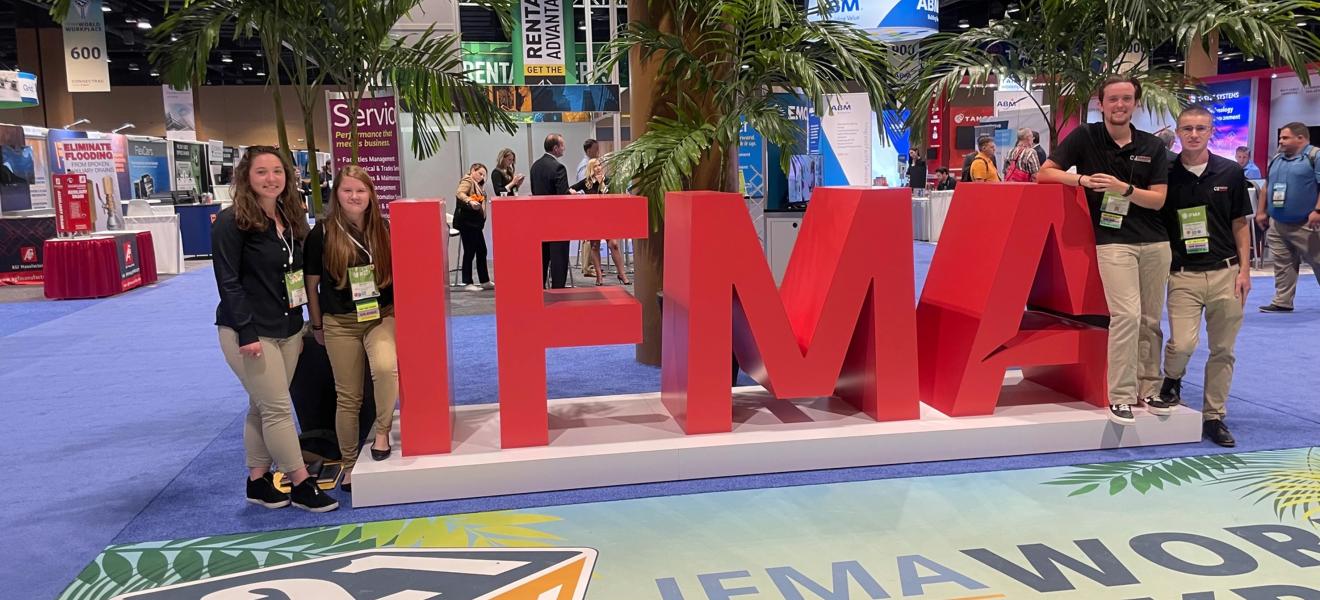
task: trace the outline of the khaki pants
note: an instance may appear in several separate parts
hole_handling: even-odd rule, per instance
[[[1138,404],[1140,399],[1157,393],[1161,382],[1160,375],[1161,319],[1172,252],[1167,242],[1140,244],[1107,244],[1097,246],[1098,265],[1110,314],[1107,377],[1110,404]]]
[[[244,439],[247,467],[252,468],[269,468],[273,461],[284,474],[305,467],[298,436],[292,416],[292,403],[289,389],[303,345],[302,331],[285,339],[261,337],[262,355],[258,358],[242,355],[239,351],[238,333],[232,329],[221,326],[219,330],[220,345],[227,363],[242,383],[249,396],[249,409],[244,426]]]
[[[364,367],[369,364],[372,378],[376,411],[373,427],[373,434],[390,434],[398,393],[398,379],[393,306],[382,310],[380,319],[359,323],[355,314],[334,315],[326,314],[323,319],[325,345],[333,371],[337,397],[336,432],[345,469],[355,464],[361,444],[359,436],[359,415],[363,401]]]
[[[1197,345],[1202,313],[1204,311],[1210,354],[1205,367],[1203,419],[1224,419],[1226,401],[1230,388],[1235,364],[1234,345],[1243,320],[1242,300],[1234,297],[1238,267],[1229,267],[1207,272],[1175,272],[1170,274],[1168,292],[1168,318],[1170,329],[1170,338],[1165,349],[1164,370],[1167,378],[1182,379],[1186,371],[1186,367]]]
[[[1300,265],[1304,261],[1312,267],[1318,282],[1320,282],[1320,231],[1309,230],[1304,224],[1286,224],[1272,219],[1270,227],[1266,234],[1266,241],[1270,250],[1274,267],[1276,291],[1272,304],[1292,309]]]

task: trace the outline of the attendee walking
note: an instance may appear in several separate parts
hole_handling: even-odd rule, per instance
[[[1172,265],[1168,283],[1167,301],[1170,336],[1164,352],[1164,378],[1157,398],[1147,401],[1150,413],[1168,416],[1181,402],[1182,379],[1195,348],[1204,317],[1210,354],[1204,369],[1203,434],[1220,446],[1231,447],[1236,443],[1224,422],[1235,362],[1234,347],[1243,319],[1243,308],[1251,288],[1250,267],[1252,209],[1242,168],[1233,161],[1210,153],[1207,146],[1214,133],[1213,114],[1201,106],[1185,108],[1177,118],[1177,132],[1183,148],[1178,160],[1170,169],[1166,210],[1162,211],[1172,250]]]
[[[565,195],[569,193],[569,186],[566,169],[559,160],[564,154],[564,140],[562,135],[552,133],[547,136],[542,144],[546,153],[533,164],[530,175],[532,195]],[[568,241],[551,241],[542,243],[542,264],[543,286],[548,275],[549,288],[566,288],[570,245]]]
[[[515,172],[516,164],[516,154],[509,148],[503,148],[497,155],[494,169],[490,174],[492,188],[496,196],[515,196],[524,180],[524,174]]]
[[[488,252],[484,234],[487,204],[484,188],[487,170],[482,163],[473,163],[470,168],[468,174],[461,179],[457,188],[453,225],[459,232],[462,245],[461,273],[465,291],[478,291],[495,289],[488,272]],[[474,261],[480,285],[474,282],[472,274]]]
[[[608,194],[608,185],[605,175],[604,163],[602,159],[596,158],[589,160],[587,170],[588,176],[570,187],[572,191],[584,194]],[[601,255],[600,240],[588,240],[584,243],[589,245],[588,263],[583,272],[584,277],[595,277],[597,287],[603,285],[604,270]],[[626,275],[626,269],[619,239],[605,240],[616,270],[616,275],[620,282],[625,285],[631,284]],[[587,267],[592,268],[588,272]]]
[[[306,245],[307,285],[317,292],[309,296],[309,312],[315,339],[325,346],[334,376],[337,401],[335,423],[343,470],[342,490],[351,493],[351,475],[361,447],[359,416],[364,399],[364,372],[368,366],[374,391],[375,415],[373,420],[371,454],[376,461],[387,459],[392,451],[390,436],[398,393],[398,380],[392,276],[391,242],[388,227],[382,215],[374,185],[366,170],[351,164],[340,171],[332,193],[333,198],[328,217],[313,228]]]
[[[243,432],[247,469],[247,501],[268,508],[281,508],[292,504],[309,511],[322,512],[337,509],[339,503],[319,489],[305,467],[293,417],[289,389],[302,348],[304,325],[302,306],[308,302],[303,269],[303,246],[308,230],[305,205],[301,200],[294,168],[276,148],[265,146],[249,147],[234,172],[233,205],[218,214],[212,228],[213,266],[220,299],[215,315],[220,345],[227,363],[243,384],[250,401]],[[276,489],[271,471],[273,463],[293,485],[290,495]]]
[[[970,165],[971,176],[970,180],[976,182],[997,182],[1001,181],[995,162],[996,146],[992,138],[988,136],[982,136],[978,141],[978,151],[976,156],[972,158]]]
[[[1042,168],[1037,181],[1084,187],[1094,225],[1099,269],[1110,314],[1108,345],[1108,390],[1111,420],[1120,424],[1134,424],[1133,408],[1146,398],[1155,398],[1161,382],[1160,373],[1161,320],[1171,259],[1168,237],[1160,212],[1165,202],[1168,167],[1164,145],[1153,135],[1137,130],[1130,122],[1141,96],[1141,83],[1129,77],[1110,77],[1101,84],[1098,93],[1103,121],[1076,128],[1058,146]],[[1076,166],[1076,174],[1065,171]]]
[[[1301,262],[1310,265],[1316,278],[1320,282],[1320,197],[1317,193],[1320,176],[1320,150],[1310,144],[1308,127],[1301,122],[1291,122],[1279,131],[1279,153],[1269,161],[1267,187],[1259,196],[1255,219],[1259,226],[1266,229],[1266,242],[1271,254],[1275,276],[1275,294],[1270,304],[1258,307],[1261,312],[1277,313],[1292,312]]]
[[[1017,129],[1017,137],[1016,144],[1009,154],[1003,180],[1011,182],[1031,182],[1036,180],[1040,167],[1032,142],[1032,130],[1025,128]]]

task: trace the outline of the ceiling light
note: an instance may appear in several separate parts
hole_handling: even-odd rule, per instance
[[[243,63],[240,68],[244,71],[251,71],[252,69],[251,65],[247,63]]]
[[[961,19],[958,23],[958,27],[962,29],[966,29],[970,27],[969,22],[965,19]]]
[[[127,24],[136,24],[138,20],[134,17],[129,16],[125,16],[124,21]]]
[[[177,36],[173,35],[171,35],[170,38],[171,42],[177,42],[178,40]]]
[[[153,77],[159,77],[159,72],[155,70],[153,70],[150,72],[150,76]]]
[[[1304,27],[1308,24],[1304,21],[1298,21],[1296,24],[1296,26],[1300,27]]]
[[[103,4],[101,8],[102,12],[111,12],[112,10],[110,6]]]
[[[1245,59],[1246,62],[1254,62],[1255,59],[1254,56],[1247,56]]]
[[[263,71],[258,71],[257,70],[256,75],[262,77],[266,76],[266,73]]]
[[[229,55],[225,54],[227,55],[222,55],[221,60],[222,63],[224,63],[228,64],[233,62],[232,58]]]
[[[1177,62],[1177,59],[1175,58],[1169,58],[1168,61],[1169,63],[1173,63]]]
[[[144,19],[138,21],[137,26],[139,29],[148,30],[152,28],[150,22]]]
[[[1010,3],[1005,10],[1005,14],[1010,14],[1018,12],[1019,8],[1017,4]]]
[[[128,67],[129,72],[130,71],[139,71],[140,69],[136,63],[130,63]]]

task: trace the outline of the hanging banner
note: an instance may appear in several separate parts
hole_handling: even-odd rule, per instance
[[[1214,113],[1214,133],[1209,142],[1208,147],[1211,152],[1222,157],[1233,158],[1237,147],[1242,146],[1250,147],[1250,122],[1252,111],[1252,79],[1228,82],[1205,84],[1205,95],[1195,96],[1191,99],[1194,104],[1200,104]]]
[[[174,189],[180,191],[191,191],[198,195],[203,192],[204,180],[203,147],[199,144],[180,141],[173,141],[174,170]]]
[[[401,197],[400,149],[395,99],[392,95],[362,99],[356,116],[357,126],[357,164],[367,171],[371,177],[382,206]],[[335,172],[352,163],[352,151],[354,144],[351,137],[352,117],[348,99],[328,98],[328,108],[333,168]]]
[[[574,48],[574,30],[572,5],[560,0],[521,0],[518,5],[516,31],[521,32],[514,40],[515,78],[514,83],[532,85],[577,83],[574,51],[570,51]]]
[[[190,89],[179,90],[165,84],[162,89],[164,104],[166,138],[170,140],[196,141],[196,127],[192,93]]]
[[[69,11],[63,23],[63,36],[68,92],[106,92],[110,91],[102,0],[75,0],[70,3]]]
[[[915,40],[934,34],[939,30],[939,0],[826,0],[831,9],[828,19],[845,22],[865,30],[876,38],[886,41]],[[817,9],[818,0],[808,0],[808,10]],[[819,15],[812,14],[812,19],[820,19]]]
[[[592,85],[487,86],[488,97],[502,109],[509,112],[538,113],[609,112],[618,112],[620,108],[620,97],[619,86],[615,84],[596,84]]]
[[[109,230],[122,222],[122,210],[119,201],[123,196],[119,188],[119,174],[116,169],[114,142],[110,139],[88,139],[87,132],[62,130],[49,130],[48,137],[51,174],[82,174],[87,176],[89,191],[93,198],[94,212],[92,219],[95,230]]]
[[[56,210],[56,231],[61,234],[70,234],[89,233],[95,229],[95,213],[92,207],[92,200],[88,177],[79,173],[57,174],[52,176]]]
[[[162,141],[143,141],[129,140],[128,145],[128,169],[134,198],[146,199],[155,194],[169,193],[173,185],[169,173],[169,143]]]
[[[24,132],[22,126],[0,125],[0,212],[8,212],[32,209],[31,189],[36,178],[35,167],[32,150],[26,143]]]
[[[514,83],[513,66],[513,44],[509,42],[462,42],[463,58],[463,67],[469,79],[475,82],[486,85],[506,85]]]
[[[31,209],[40,210],[50,209],[52,205],[49,176],[47,141],[44,137],[33,137],[29,135],[25,138],[25,142],[30,150],[33,163],[34,178],[30,184]]]
[[[18,71],[0,70],[0,109],[33,107],[38,105],[37,79],[34,74]]]

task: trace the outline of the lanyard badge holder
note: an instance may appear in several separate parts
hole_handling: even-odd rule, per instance
[[[1205,206],[1180,209],[1177,211],[1181,232],[1181,238],[1184,242],[1186,250],[1189,254],[1200,254],[1209,252],[1208,226],[1208,220]]]
[[[351,241],[368,256],[368,264],[349,268],[348,273],[352,299],[355,305],[357,319],[359,323],[380,319],[380,307],[377,299],[380,294],[375,284],[374,269],[374,260],[371,252],[346,231],[344,231]]]
[[[1287,183],[1277,183],[1272,186],[1272,206],[1275,208],[1283,208],[1286,203],[1286,195]]]
[[[1117,194],[1110,192],[1106,192],[1103,198],[1101,207],[1100,226],[1113,229],[1121,228],[1124,217],[1128,214],[1131,203],[1129,199]]]
[[[302,269],[290,271],[285,271],[284,281],[290,309],[297,308],[307,304],[308,300],[304,278],[304,273]],[[291,240],[286,243],[285,239],[281,236],[281,244],[285,246],[287,254],[286,268],[292,268],[294,261],[293,244]]]

